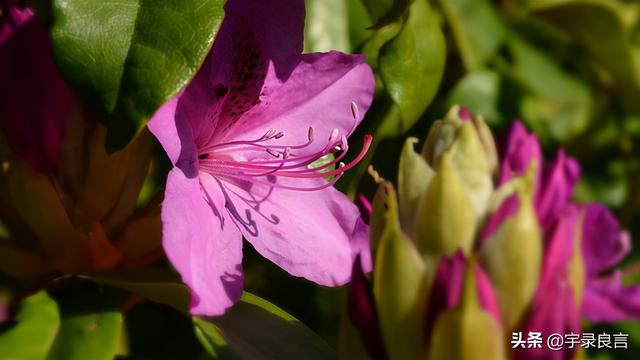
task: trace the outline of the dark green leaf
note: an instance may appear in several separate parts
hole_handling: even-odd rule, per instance
[[[486,0],[438,0],[448,23],[451,28],[457,46],[461,54],[462,59],[465,65],[468,70],[475,70],[481,67],[498,49],[504,40],[506,33],[506,29],[502,19],[494,7]]]
[[[413,0],[394,0],[388,12],[378,20],[376,22],[371,28],[380,28],[387,25],[397,21],[402,18],[408,8]]]
[[[409,129],[418,119],[425,110],[435,95],[443,75],[445,63],[445,45],[443,36],[434,14],[425,1],[414,1],[410,7],[408,16],[399,33],[382,47],[379,56],[380,73],[386,90],[399,109],[401,120],[400,128],[403,132]]]
[[[377,21],[377,20],[381,18],[387,14],[392,7],[394,0],[361,0],[363,3],[371,18]]]
[[[156,302],[168,305],[184,313],[188,313],[191,295],[189,290],[178,278],[175,274],[163,269],[145,268],[147,269],[123,270],[88,274],[86,277],[98,283],[115,287],[126,290]]]
[[[592,97],[589,87],[579,78],[567,72],[551,57],[543,51],[512,35],[509,41],[509,47],[513,55],[514,63],[511,74],[516,77],[529,92],[522,100],[520,111],[523,120],[537,132],[541,137],[546,138],[550,137],[556,140],[565,142],[581,134],[587,127],[591,117],[591,105]]]
[[[627,7],[616,1],[602,0],[569,0],[565,1],[541,2],[532,8],[533,14],[555,25],[569,34],[586,49],[593,59],[605,66],[624,90],[624,95],[629,106],[634,109],[638,109],[637,97],[640,92],[640,63],[638,59],[638,45],[634,34],[637,30],[637,16],[633,15],[632,3]]]
[[[209,50],[222,18],[224,0],[55,0],[53,10],[53,26],[51,31],[55,55],[63,75],[82,99],[92,107],[99,119],[108,126],[107,147],[114,151],[126,145],[133,136],[160,105],[178,92],[193,77]]]
[[[331,359],[336,357],[334,351],[317,335],[293,317],[281,309],[265,300],[245,292],[240,302],[230,309],[223,316],[209,319],[195,317],[194,322],[203,334],[208,343],[205,347],[215,348],[219,349],[223,339],[232,353],[239,359]]]

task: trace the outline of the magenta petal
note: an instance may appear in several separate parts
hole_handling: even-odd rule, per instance
[[[260,193],[255,185],[248,190],[238,185],[225,184],[229,212],[247,240],[254,246],[259,253],[293,275],[302,277],[322,285],[332,286],[344,284],[350,280],[352,259],[351,238],[356,231],[360,217],[357,207],[343,194],[331,187],[314,191],[300,191],[277,188],[267,189]],[[259,199],[257,205],[253,205],[252,199]]]
[[[206,191],[201,188],[199,177],[187,178],[179,168],[175,168],[169,173],[162,210],[163,232],[163,246],[168,258],[192,291],[191,313],[195,315],[220,315],[240,298],[243,288],[243,275],[241,266],[242,256],[242,244],[241,235],[235,224],[227,216],[224,207],[224,199],[220,190],[215,184],[207,184]]]
[[[541,185],[538,190],[536,201],[536,209],[542,229],[547,229],[558,215],[568,205],[580,175],[580,169],[578,163],[572,157],[567,157],[562,149],[558,150],[556,160],[548,166],[544,167]]]
[[[621,231],[617,220],[609,210],[604,205],[594,203],[585,205],[584,209],[583,236],[582,244],[583,256],[587,273],[589,277],[596,276],[618,264],[629,252],[631,248],[630,240],[626,234]]]
[[[479,300],[481,307],[493,315],[496,320],[501,324],[500,310],[499,303],[491,282],[488,276],[479,264],[476,264],[475,269],[477,291],[478,291]]]
[[[580,335],[581,331],[579,316],[574,297],[570,284],[566,281],[555,277],[553,281],[547,283],[545,287],[538,290],[540,292],[544,292],[544,296],[538,297],[533,305],[530,316],[522,332],[525,340],[529,332],[542,332],[543,340],[542,348],[529,348],[525,349],[519,348],[514,350],[517,359],[550,359],[554,360],[567,359],[572,359],[575,352],[578,346],[573,349],[565,347],[560,351],[555,351],[548,348],[544,342],[549,335],[555,333],[563,335],[572,333]]]
[[[360,257],[356,256],[353,265],[351,286],[349,290],[348,301],[348,310],[349,318],[354,326],[358,331],[367,351],[373,360],[381,360],[387,358],[383,344],[374,297],[371,284],[364,274],[360,261]]]
[[[456,307],[460,300],[464,283],[464,279],[465,267],[469,264],[460,250],[453,257],[442,257],[438,265],[432,287],[430,292],[430,296],[426,313],[425,330],[427,340],[431,338],[431,333],[439,315],[444,311]],[[480,266],[475,265],[476,286],[481,307],[492,314],[499,323],[501,322],[500,317],[500,312],[496,296],[489,279]]]
[[[366,274],[372,271],[372,259],[370,245],[369,226],[361,219],[357,219],[354,231],[351,236],[351,245],[352,259],[355,260],[359,256],[362,269]]]
[[[511,127],[507,134],[506,141],[501,152],[502,154],[502,164],[500,178],[500,184],[504,183],[513,177],[524,174],[529,168],[531,162],[535,160],[539,169],[542,167],[542,156],[539,142],[535,134],[529,134],[523,124],[519,121],[515,121]],[[536,184],[538,184],[540,171],[538,170]]]
[[[636,320],[640,319],[640,285],[628,286],[622,286],[622,274],[616,271],[611,277],[599,279],[591,279],[585,289],[582,307],[582,314],[590,320],[596,322],[614,322],[632,319]]]
[[[577,206],[570,206],[564,210],[562,214],[559,214],[553,225],[545,234],[545,245],[543,265],[540,283],[540,287],[544,288],[546,282],[552,282],[554,278],[561,278],[566,279],[568,276],[568,267],[574,253],[576,237],[576,231],[578,231],[580,216],[580,212]],[[545,296],[543,291],[538,291],[537,296]]]
[[[509,217],[514,216],[519,208],[520,204],[519,199],[517,195],[512,195],[504,200],[500,205],[497,211],[492,214],[489,218],[483,230],[480,239],[480,243],[476,246],[480,247],[483,241],[485,240],[497,230],[502,223],[504,221]]]
[[[46,30],[30,9],[21,10],[9,5],[7,17],[0,25],[0,126],[12,150],[39,171],[50,171],[57,165],[60,146],[64,134],[73,97],[71,91],[61,77],[54,63],[52,47]]]
[[[225,7],[225,17],[216,37],[212,50],[196,76],[186,89],[181,97],[177,112],[187,118],[195,136],[194,140],[199,148],[223,138],[243,114],[262,101],[266,84],[272,82],[279,84],[290,75],[300,59],[303,44],[304,10],[304,1],[300,0],[289,1],[285,0],[229,0]],[[265,129],[260,136],[269,129]]]
[[[263,102],[241,117],[225,139],[251,139],[260,138],[270,128],[283,132],[284,136],[273,144],[303,144],[308,141],[309,127],[313,126],[313,143],[301,149],[297,149],[297,153],[301,155],[316,153],[325,147],[334,129],[339,131],[338,136],[348,136],[362,120],[371,103],[375,85],[374,77],[370,67],[364,63],[363,56],[342,54],[338,52],[303,54],[299,63],[283,85],[269,84],[265,85]]]

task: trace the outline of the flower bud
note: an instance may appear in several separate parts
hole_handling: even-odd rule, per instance
[[[481,117],[475,118],[468,116],[468,112],[462,111],[464,118],[460,116],[461,112],[459,107],[454,106],[443,120],[435,123],[430,131],[423,151],[423,155],[430,165],[436,167],[444,152],[450,154],[454,165],[461,175],[461,179],[468,190],[472,204],[478,218],[483,215],[489,198],[493,189],[493,175],[496,171],[498,161],[493,137]]]
[[[466,267],[463,293],[457,308],[443,312],[436,322],[430,344],[428,359],[455,359],[465,360],[477,359],[480,353],[482,358],[493,359],[506,359],[503,330],[500,325],[492,315],[481,307],[478,298],[474,268],[475,264],[472,260]]]
[[[515,183],[505,185],[514,185],[516,196],[506,199],[501,206],[513,206],[512,201],[517,201],[515,213],[509,216],[505,216],[506,212],[498,210],[493,216],[504,217],[495,231],[483,241],[480,251],[480,262],[486,270],[495,288],[502,311],[502,318],[506,329],[514,329],[520,322],[529,306],[537,288],[540,274],[542,251],[541,231],[535,211],[533,202],[535,175],[535,164],[534,162],[525,176],[514,179]],[[488,223],[495,222],[493,218]]]
[[[415,138],[408,138],[405,143],[400,158],[398,177],[398,187],[400,222],[404,231],[410,236],[414,236],[416,226],[418,209],[420,201],[427,189],[434,175],[434,171],[432,169],[422,156],[415,152],[414,145],[419,141]]]
[[[455,166],[451,155],[447,152],[441,156],[436,167],[436,173],[430,183],[426,192],[420,202],[420,207],[418,211],[418,220],[416,241],[418,248],[423,255],[432,258],[437,258],[442,255],[452,256],[459,248],[467,256],[472,248],[477,222],[477,217],[467,190],[461,176]]]
[[[401,231],[398,217],[395,192],[390,184],[383,184],[386,188],[389,203],[385,212],[385,222],[376,256],[374,271],[374,296],[381,326],[383,339],[387,352],[393,359],[422,358],[425,351],[425,344],[422,334],[427,284],[426,267],[410,239]],[[374,213],[378,210],[374,201]]]

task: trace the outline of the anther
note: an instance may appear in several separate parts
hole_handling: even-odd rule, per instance
[[[280,153],[276,151],[271,149],[267,149],[266,151],[271,155],[277,158],[279,158]]]
[[[272,138],[275,132],[275,129],[271,128],[264,134],[266,135],[263,135],[263,139],[267,139]]]
[[[329,139],[329,141],[335,141],[339,134],[339,130],[336,128],[334,128],[331,133]]]
[[[357,102],[352,101],[351,104],[351,109],[352,115],[354,119],[358,119],[359,117],[359,112],[358,107],[356,103]]]
[[[311,125],[308,129],[308,139],[310,142],[313,141],[314,135],[314,130],[312,126]]]

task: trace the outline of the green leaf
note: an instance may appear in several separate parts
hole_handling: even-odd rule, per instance
[[[4,359],[37,360],[44,359],[54,341],[60,322],[60,317],[57,305],[47,294],[45,291],[41,291],[36,294],[25,299],[23,302],[15,320],[16,324],[3,332],[0,332],[0,356]]]
[[[444,37],[433,12],[428,6],[427,1],[414,1],[410,7],[406,18],[398,34],[389,41],[381,48],[378,60],[379,64],[380,74],[386,90],[400,110],[400,128],[402,132],[406,131],[416,122],[427,107],[435,95],[443,75],[445,63],[445,48]]]
[[[494,55],[505,39],[506,29],[504,22],[492,4],[486,0],[438,0],[440,5],[453,34],[457,46],[460,51],[465,67],[469,70],[475,70],[480,68],[490,57]]]
[[[222,316],[213,318],[194,317],[194,323],[208,343],[204,347],[211,347],[212,342],[218,346],[225,341],[229,351],[234,354],[231,358],[252,359],[331,359],[336,357],[335,352],[317,335],[293,317],[281,309],[265,300],[256,296],[245,292],[239,302]]]
[[[347,9],[347,3],[343,0],[306,0],[306,13],[304,45],[305,51],[310,52],[324,52],[332,50],[347,52],[351,50]]]
[[[107,146],[111,151],[122,148],[145,123],[158,107],[184,87],[195,74],[210,49],[223,15],[223,0],[53,0],[53,24],[51,32],[56,60],[63,75],[76,92],[108,127]]]
[[[492,70],[485,69],[476,71],[469,72],[456,83],[453,88],[447,96],[444,107],[448,109],[456,105],[463,105],[473,113],[481,115],[485,118],[488,124],[495,126],[502,125],[505,121],[499,107],[502,78],[498,73]]]
[[[372,19],[378,20],[387,14],[392,7],[394,0],[361,0]]]
[[[387,25],[397,21],[402,18],[408,8],[413,0],[393,0],[393,2],[386,14],[376,21],[372,28],[380,28]]]
[[[181,283],[177,275],[164,269],[148,268],[143,269],[127,270],[120,270],[98,273],[93,273],[82,276],[101,284],[111,286],[129,291],[153,301],[168,305],[183,313],[188,314],[191,295],[187,286]]]
[[[363,3],[359,0],[346,0],[348,17],[347,21],[349,29],[350,42],[352,46],[352,50],[358,49],[370,35],[370,30],[366,29],[371,25],[371,20]]]
[[[520,110],[523,120],[537,133],[544,139],[549,137],[562,142],[566,142],[580,135],[587,129],[591,116],[591,108],[592,96],[589,88],[583,80],[567,72],[551,57],[543,51],[516,37],[512,36],[509,40],[509,48],[512,52],[514,63],[509,75],[512,76],[524,86],[527,92],[522,100]]]
[[[54,360],[58,359],[63,360],[81,360],[90,358],[93,360],[110,360],[114,358],[120,349],[120,345],[123,319],[122,314],[118,311],[104,311],[96,313],[76,314],[64,318],[58,332],[58,334],[47,358],[49,360]]]
[[[640,50],[638,46],[636,33],[638,27],[637,16],[633,14],[633,4],[626,6],[617,1],[601,0],[567,0],[565,1],[537,1],[531,8],[532,14],[538,16],[568,33],[577,42],[584,47],[593,58],[607,69],[623,88],[623,94],[627,101],[627,105],[638,110],[637,98],[640,92]]]
[[[231,352],[219,329],[212,323],[202,318],[194,317],[193,319],[194,328],[196,336],[204,348],[206,352],[215,359],[234,359],[238,357],[232,352]]]
[[[291,358],[322,359],[335,358],[334,351],[318,336],[288,313],[260,297],[244,292],[240,301],[222,316],[213,318],[193,317],[197,335],[205,348],[213,356],[220,356],[224,358],[249,358],[272,359]],[[85,277],[102,284],[124,289],[153,301],[166,304],[188,315],[190,295],[189,289],[177,279],[175,275],[162,269],[137,269],[133,270],[89,274]]]

